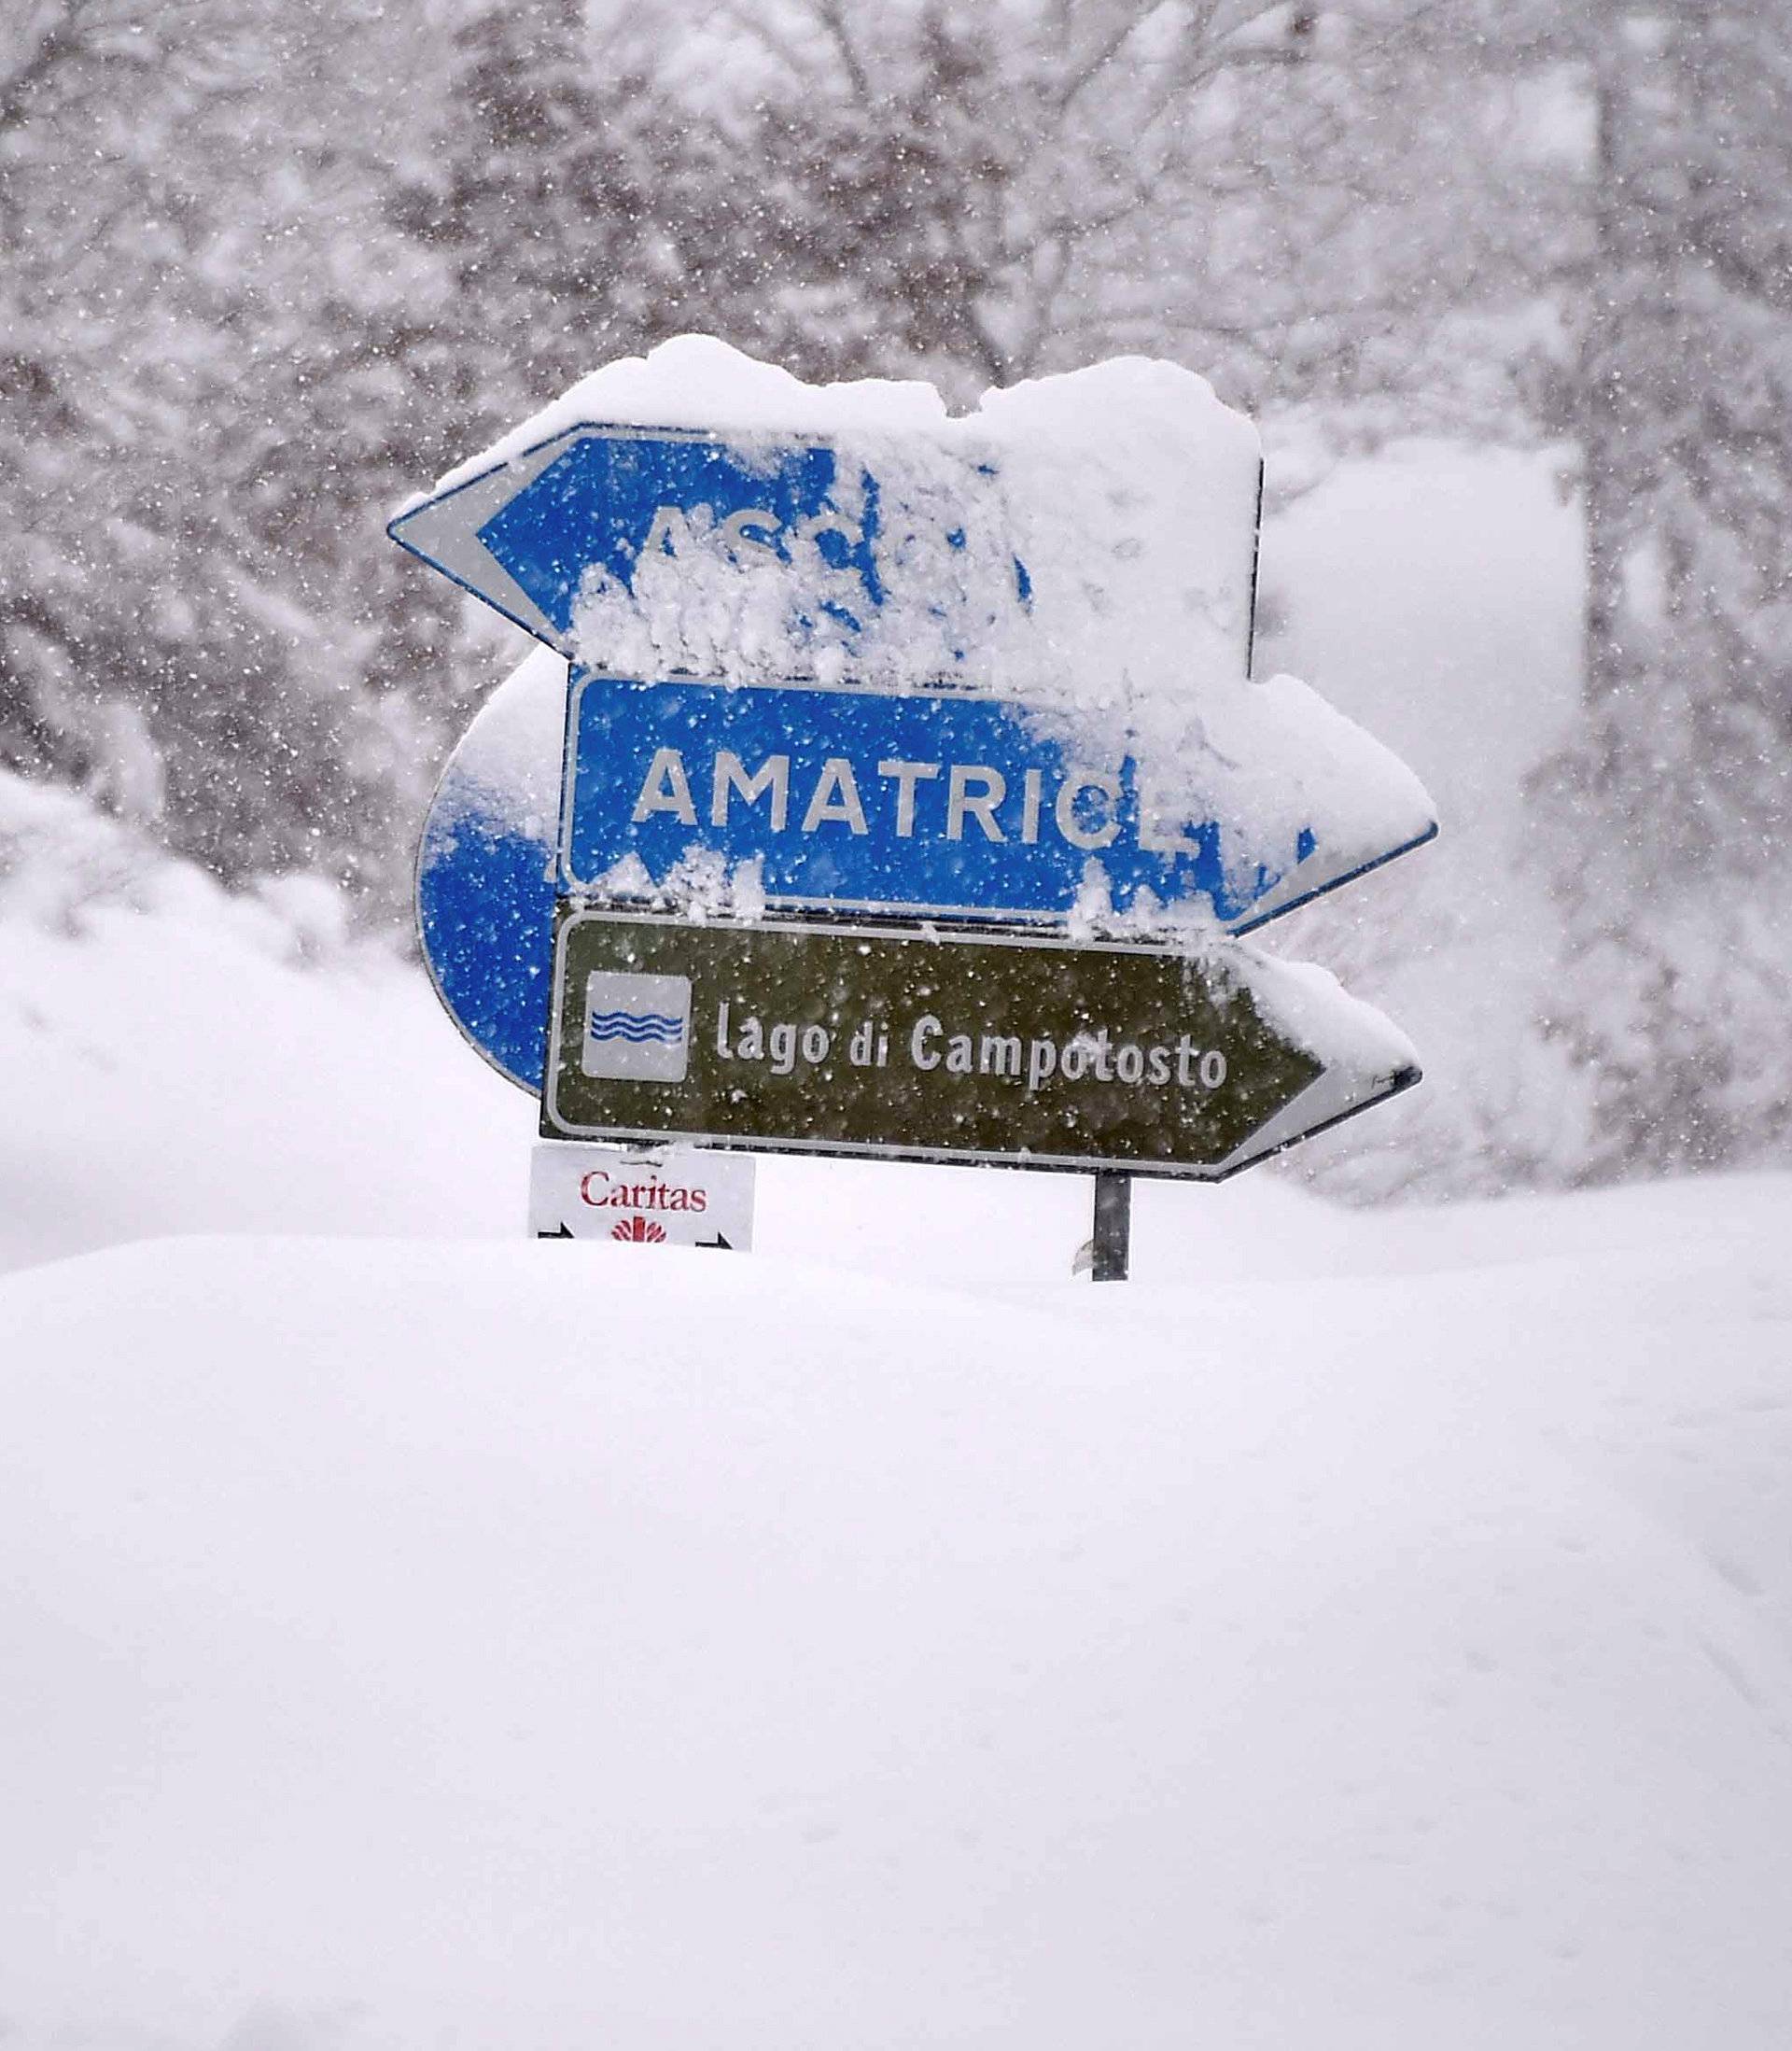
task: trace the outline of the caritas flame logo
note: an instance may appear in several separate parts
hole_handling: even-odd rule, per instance
[[[615,1241],[638,1243],[665,1242],[667,1236],[665,1228],[657,1223],[637,1215],[616,1224],[612,1229],[610,1236]]]

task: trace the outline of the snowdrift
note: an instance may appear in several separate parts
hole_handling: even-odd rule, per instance
[[[1516,1252],[1472,1266],[1472,1229],[1428,1250],[1378,1220],[1383,1275],[1016,1295],[915,1287],[781,1259],[587,1246],[195,1240],[143,1245],[20,1272],[0,1287],[0,1544],[13,1566],[0,1734],[0,1973],[13,2044],[450,2046],[1781,2046],[1792,2026],[1792,1680],[1785,1660],[1792,1547],[1785,1185],[1741,1185],[1649,1207],[1632,1245],[1620,1203],[1578,1258]]]

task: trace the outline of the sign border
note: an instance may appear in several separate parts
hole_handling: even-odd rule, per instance
[[[801,1140],[651,1130],[634,1126],[580,1126],[559,1120],[556,1100],[562,1042],[562,979],[567,937],[581,923],[812,932],[841,937],[907,938],[935,944],[974,944],[1026,948],[1077,948],[1079,951],[1136,954],[1177,960],[1177,949],[1145,943],[1109,941],[1068,944],[1061,935],[917,927],[895,932],[812,920],[769,919],[754,922],[718,919],[697,921],[648,913],[574,904],[556,923],[551,984],[548,1059],[541,1098],[541,1138],[709,1147],[716,1150],[1082,1173],[1111,1172],[1162,1180],[1220,1182],[1407,1090],[1421,1081],[1422,1072],[1415,1063],[1393,1073],[1385,1088],[1239,1159],[1234,1154],[1212,1165],[1116,1160],[1102,1156],[1009,1153],[881,1145],[869,1142]],[[1263,1131],[1285,1123],[1300,1103],[1329,1082],[1334,1072],[1323,1066],[1321,1075],[1268,1121]]]

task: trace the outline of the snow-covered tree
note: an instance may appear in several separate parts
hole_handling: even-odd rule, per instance
[[[1792,582],[1792,74],[1777,13],[1750,0],[1463,0],[1412,14],[1397,57],[1414,98],[1457,124],[1463,145],[1441,184],[1417,178],[1384,230],[1430,243],[1438,222],[1454,233],[1454,311],[1435,331],[1456,366],[1420,379],[1421,411],[1459,432],[1553,445],[1582,516],[1585,581],[1581,702],[1572,733],[1530,780],[1530,822],[1561,920],[1560,961],[1536,1003],[1545,1046],[1494,1062],[1479,1130],[1432,1136],[1479,1155],[1435,1172],[1432,1187],[1533,1178],[1603,1179],[1663,1170],[1784,1159],[1792,1137],[1792,897],[1778,853],[1792,828],[1792,642],[1787,634]],[[1400,936],[1355,920],[1362,897],[1325,913],[1327,949],[1370,989]],[[1550,1047],[1579,1074],[1546,1133],[1519,1099],[1541,1100]],[[1424,1105],[1413,1105],[1410,1173],[1425,1168]]]
[[[711,171],[701,195],[711,235],[683,239],[734,338],[817,374],[923,373],[959,395],[1129,349],[1179,356],[1245,404],[1413,389],[1451,289],[1449,236],[1386,233],[1389,210],[1424,211],[1419,169],[1448,164],[1458,139],[1430,102],[1408,91],[1394,59],[1399,30],[1426,0],[1352,0],[1323,10],[1266,0],[1176,8],[1121,0],[1015,0],[1002,7],[908,0],[864,11],[829,0],[733,0],[688,35],[668,62],[685,94],[702,105]]]
[[[1537,778],[1568,934],[1561,976],[1548,1005],[1548,1028],[1593,1074],[1597,1126],[1583,1174],[1779,1159],[1792,1144],[1792,891],[1784,852],[1792,835],[1792,58],[1773,11],[1714,0],[1639,8],[1604,2],[1581,18],[1576,57],[1591,106],[1592,136],[1567,294],[1568,343],[1537,383],[1545,419],[1578,445],[1588,544],[1583,703],[1577,731]]]
[[[654,64],[655,39],[636,16],[600,35],[581,0],[477,0],[457,23],[432,149],[415,164],[392,203],[393,218],[446,264],[453,284],[432,341],[442,370],[430,387],[463,451],[606,358],[662,339],[696,320],[678,227],[702,207],[685,203],[679,187],[693,175],[702,139],[684,131],[696,119]]]
[[[43,0],[0,30],[0,499],[9,533],[0,555],[0,749],[6,761],[84,782],[126,809],[152,814],[161,808],[162,767],[147,729],[148,699],[205,628],[145,602],[146,566],[167,559],[203,594],[205,560],[173,511],[183,497],[184,367],[205,351],[206,325],[159,288],[182,261],[190,218],[164,174],[169,138],[204,95],[190,41],[193,9],[175,7],[152,30],[109,0]]]
[[[0,28],[0,763],[77,783],[226,874],[301,865],[367,881],[401,874],[397,819],[415,810],[441,742],[379,628],[381,580],[395,585],[376,513],[419,469],[396,363],[406,322],[427,317],[398,237],[378,241],[380,176],[357,145],[353,63],[370,57],[371,10],[351,53],[320,21],[267,0],[177,0],[150,13],[123,0],[42,0]]]
[[[1400,37],[1437,0],[1343,0],[1323,10],[1259,0],[1183,8],[1117,0],[901,0],[869,10],[823,0],[740,0],[689,13],[553,0],[478,0],[461,28],[438,160],[406,200],[407,224],[455,262],[467,353],[481,398],[537,396],[603,357],[699,326],[812,376],[924,374],[958,396],[1128,348],[1179,355],[1246,404],[1422,393],[1456,360],[1435,347],[1441,317],[1463,294],[1461,239],[1444,217],[1460,133],[1451,112],[1408,88]]]

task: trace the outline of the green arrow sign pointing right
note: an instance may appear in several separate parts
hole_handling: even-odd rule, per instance
[[[541,1130],[550,1136],[687,1140],[760,1149],[1219,1178],[1412,1085],[1419,1074],[1407,1043],[1379,1015],[1333,990],[1316,996],[1309,974],[1235,947],[1200,958],[1153,948],[958,934],[893,933],[791,922],[694,923],[562,906],[556,933],[554,1012]]]

